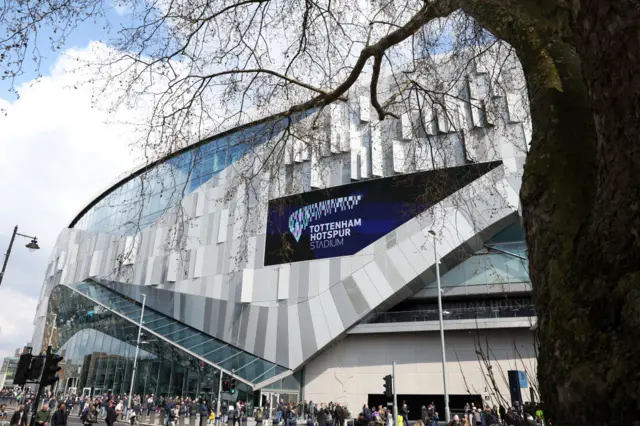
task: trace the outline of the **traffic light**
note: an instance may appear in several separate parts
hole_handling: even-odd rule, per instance
[[[230,388],[229,385],[229,381],[227,380],[223,380],[222,383],[222,391],[224,392],[228,392]]]
[[[231,378],[230,388],[229,392],[232,394],[235,394],[236,390],[236,380],[234,377],[232,380]]]
[[[44,357],[40,356],[34,356],[32,360],[30,369],[26,378],[31,381],[38,381],[42,372],[43,368],[44,361]]]
[[[394,397],[393,396],[393,392],[392,375],[388,375],[384,377],[384,382],[385,380],[384,387],[385,388],[384,395],[388,398]]]
[[[29,378],[29,373],[31,366],[33,355],[27,353],[22,355],[21,354],[16,371],[14,374],[13,384],[23,386]]]
[[[58,365],[63,359],[62,356],[55,354],[48,353],[45,358],[44,367],[43,373],[41,381],[41,386],[44,387],[50,385],[54,385],[58,380],[57,372],[63,368]]]

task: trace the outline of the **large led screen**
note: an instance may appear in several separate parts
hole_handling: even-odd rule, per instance
[[[360,182],[280,198],[269,201],[265,256],[265,265],[269,265],[350,255],[354,254],[491,170],[503,163],[498,161],[402,175]]]

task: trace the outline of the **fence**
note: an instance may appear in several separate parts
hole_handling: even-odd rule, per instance
[[[495,318],[531,317],[536,315],[535,310],[533,305],[513,305],[511,306],[498,306],[467,308],[443,308],[443,320],[480,319]],[[426,310],[417,310],[409,311],[389,312],[378,314],[374,319],[369,322],[373,323],[406,322],[412,322],[435,321],[439,320],[438,309],[428,309]]]

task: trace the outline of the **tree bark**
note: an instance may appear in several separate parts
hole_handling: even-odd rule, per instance
[[[534,131],[532,148],[526,163],[521,195],[528,243],[531,275],[538,314],[538,333],[540,345],[539,382],[543,399],[556,424],[637,424],[640,405],[640,318],[640,64],[640,8],[628,1],[615,2],[591,0],[576,3],[572,23],[572,43],[560,42],[545,45],[536,70],[536,57],[525,49],[520,49],[530,95]],[[545,57],[550,60],[550,66],[544,67]]]
[[[570,276],[573,282],[561,293],[564,299],[573,299],[573,312],[562,312],[570,326],[563,335],[553,333],[559,327],[541,328],[541,344],[556,344],[545,351],[545,367],[552,376],[546,379],[548,386],[558,393],[559,410],[579,416],[582,422],[606,424],[639,423],[640,399],[640,260],[640,4],[630,1],[583,0],[574,3],[573,28],[583,77],[587,87],[596,137],[595,154],[595,177],[584,181],[592,185],[592,202],[586,224],[580,228]],[[585,401],[598,401],[593,405]]]
[[[540,391],[548,416],[560,425],[613,424],[637,424],[640,410],[640,347],[640,63],[640,6],[630,1],[578,0],[571,11],[553,1],[536,3],[542,8],[536,16],[506,6],[509,2],[470,0],[464,10],[496,35],[515,47],[524,69],[530,101],[533,129],[532,145],[526,162],[521,195],[529,251],[530,271],[538,317],[539,356],[538,371]]]

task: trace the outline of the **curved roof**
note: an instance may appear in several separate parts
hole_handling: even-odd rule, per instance
[[[113,192],[127,183],[160,165],[191,151],[244,130],[248,130],[268,123],[279,124],[281,120],[288,119],[296,121],[304,117],[313,110],[309,110],[292,117],[288,112],[283,112],[272,115],[237,126],[170,153],[163,157],[134,167],[129,173],[124,174],[124,177],[117,178],[102,190],[85,206],[75,214],[68,227],[73,229],[86,213],[87,213],[102,200]]]
[[[228,147],[238,148],[238,152],[234,152],[234,157],[227,159],[226,167],[243,155],[250,149],[264,142],[283,129],[285,125],[289,125],[291,120],[295,122],[309,114],[313,110],[309,110],[292,116],[287,112],[279,113],[235,127],[175,151],[161,158],[133,168],[128,174],[112,182],[95,197],[74,216],[68,227],[73,228],[77,226],[81,219],[102,201],[117,190],[128,183],[163,164],[179,158],[200,148],[205,148],[245,131],[252,135],[254,139],[248,138],[243,138],[234,145]],[[272,124],[268,131],[264,128],[266,124]]]

